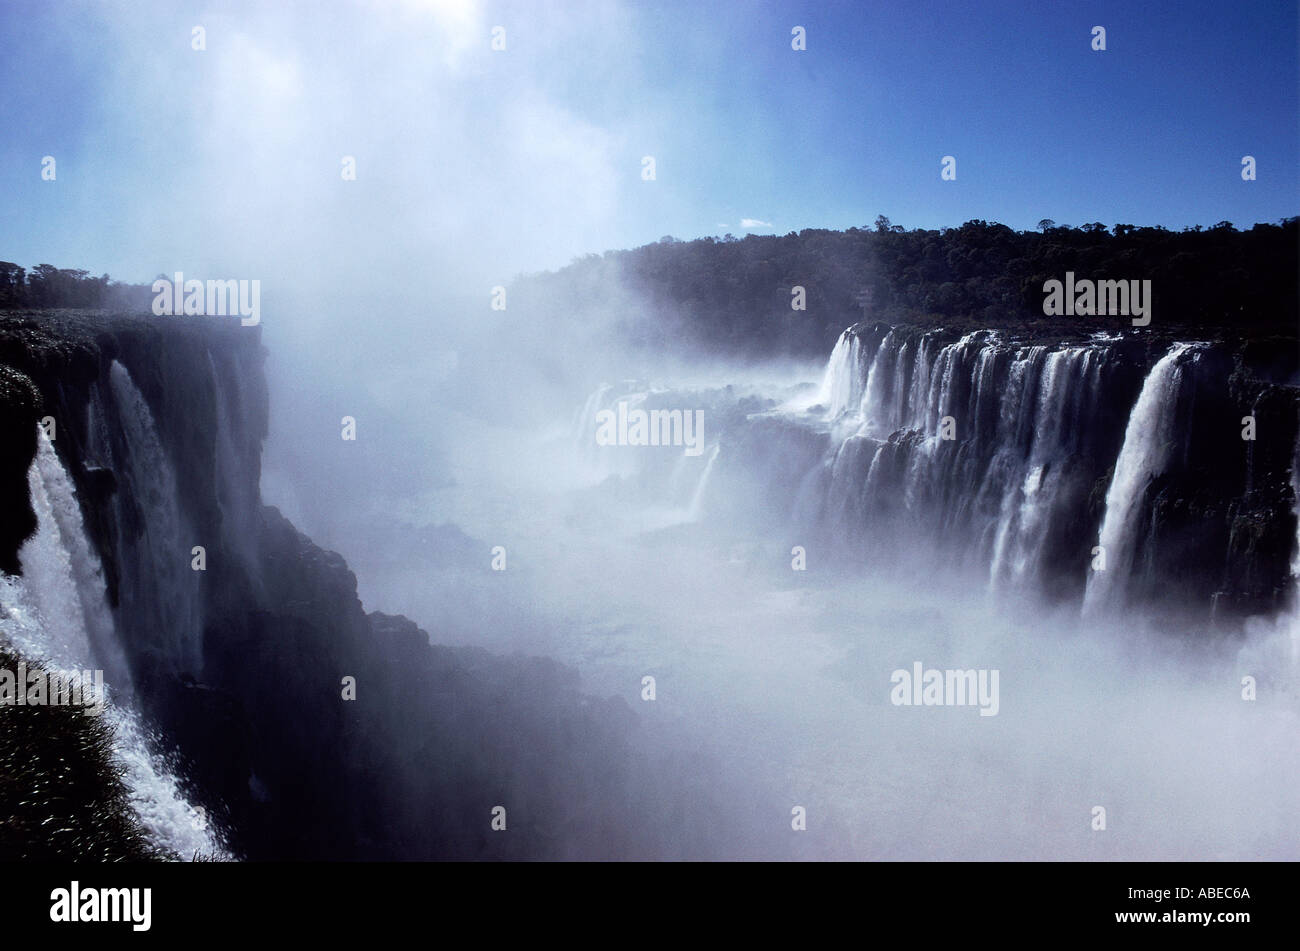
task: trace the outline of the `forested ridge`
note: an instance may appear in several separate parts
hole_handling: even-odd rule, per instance
[[[1089,280],[1151,280],[1154,332],[1196,329],[1199,335],[1295,333],[1300,287],[1298,225],[1295,217],[1241,231],[1227,222],[1175,232],[1161,227],[1092,223],[1075,228],[1044,220],[1037,231],[1016,231],[1002,224],[975,219],[955,228],[906,230],[881,216],[873,228],[810,229],[781,236],[755,234],[680,241],[670,237],[639,248],[583,257],[557,272],[524,276],[515,285],[532,318],[557,322],[595,320],[597,312],[621,309],[619,330],[642,345],[659,346],[684,339],[712,350],[753,355],[826,354],[843,328],[859,319],[1013,329],[1032,334],[1126,330],[1129,321],[1100,317],[1064,318],[1043,316],[1044,281],[1064,279],[1067,271]],[[794,287],[805,288],[806,310],[792,308]]]
[[[152,294],[149,285],[136,285],[112,280],[107,273],[97,277],[82,269],[59,268],[49,264],[39,264],[29,269],[8,261],[0,261],[0,309],[110,309],[127,311],[148,309]]]
[[[1037,231],[1016,231],[1002,224],[975,219],[955,228],[907,230],[881,215],[872,228],[812,229],[787,234],[678,240],[669,236],[639,248],[588,255],[557,271],[521,276],[512,287],[512,309],[544,328],[561,335],[586,325],[611,323],[625,340],[653,348],[692,344],[711,351],[750,356],[826,354],[844,327],[860,319],[961,328],[993,327],[1031,335],[1124,330],[1129,322],[1109,317],[1045,317],[1043,283],[1073,272],[1078,280],[1150,281],[1153,306],[1152,332],[1190,332],[1199,336],[1295,334],[1300,314],[1300,218],[1238,230],[1227,222],[1175,232],[1161,227],[1092,223],[1075,228],[1044,220]],[[67,308],[147,312],[152,296],[150,285],[125,283],[43,263],[29,269],[0,260],[0,310]],[[794,308],[795,288],[803,288],[803,309]]]

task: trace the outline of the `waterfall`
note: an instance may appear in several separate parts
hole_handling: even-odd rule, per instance
[[[862,382],[859,367],[861,348],[859,337],[849,329],[842,333],[831,354],[817,399],[818,403],[827,407],[827,419],[834,419],[850,409],[856,407],[861,397]]]
[[[814,393],[806,383],[795,400],[740,403],[737,394],[714,389],[709,398],[727,456],[713,475],[715,454],[699,461],[704,472],[681,458],[663,465],[648,455],[617,454],[605,471],[634,463],[640,492],[666,482],[670,497],[698,518],[709,479],[725,479],[728,487],[759,488],[766,511],[775,511],[804,537],[814,536],[850,560],[894,564],[893,552],[915,553],[919,566],[942,564],[984,577],[992,593],[1021,592],[1088,609],[1119,602],[1146,584],[1153,599],[1188,600],[1174,585],[1149,586],[1177,568],[1177,550],[1162,564],[1155,563],[1148,487],[1154,477],[1183,480],[1183,465],[1203,465],[1193,413],[1201,386],[1186,367],[1220,374],[1227,355],[1217,343],[1177,343],[1144,372],[1141,342],[1097,335],[1044,343],[1040,334],[1025,341],[988,329],[966,333],[880,323],[850,327],[839,336]],[[1181,510],[1159,526],[1162,539],[1188,536]],[[713,503],[739,515],[750,506],[722,495],[715,483]],[[1106,551],[1107,571],[1090,572],[1089,551],[1100,542]],[[589,419],[612,395],[606,390],[589,398],[578,419]],[[1214,568],[1203,571],[1207,596],[1215,590]],[[644,403],[645,395],[627,395],[629,403]],[[1300,538],[1294,567],[1300,580]],[[1252,578],[1272,570],[1262,563]],[[1176,498],[1188,496],[1181,483]]]
[[[933,352],[934,334],[927,333],[922,339],[917,349],[915,366],[912,373],[908,400],[911,411],[910,427],[922,431],[932,431],[937,421],[929,419],[929,395],[931,384],[931,375],[934,359]]]
[[[1004,461],[1007,472],[991,566],[991,582],[995,589],[1007,583],[1019,585],[1041,574],[1043,553],[1054,525],[1063,514],[1063,492],[1074,473],[1072,463],[1080,449],[1081,428],[1075,425],[1083,403],[1095,396],[1093,383],[1100,356],[1096,347],[1073,347],[1046,353],[1045,348],[1035,347],[1022,352],[1016,362],[1019,372],[1013,374],[1022,384],[1027,374],[1036,376],[1039,381],[1034,399],[1026,402],[1022,388],[1015,391],[1014,401],[999,420],[1013,424]],[[1015,446],[1026,421],[1029,425],[1027,435],[1030,442],[1027,455],[1020,455]]]
[[[12,631],[10,639],[27,655],[65,669],[83,667],[92,659],[91,632],[93,627],[102,645],[112,638],[112,623],[102,596],[102,571],[80,529],[80,510],[70,482],[43,429],[39,432],[37,453],[27,476],[32,505],[38,519],[38,530],[19,550],[24,573],[21,581],[29,616],[40,621],[40,626],[21,625]],[[98,606],[91,592],[97,580],[100,593]]]
[[[893,366],[897,358],[897,331],[891,329],[882,341],[872,361],[863,389],[858,414],[863,420],[864,433],[869,428],[872,432],[889,431],[882,418],[888,413],[889,383],[892,378]]]
[[[1102,347],[1098,344],[1064,347],[1007,345],[991,331],[977,331],[944,343],[943,332],[895,326],[882,337],[864,379],[856,432],[835,433],[831,450],[821,467],[826,488],[820,512],[830,534],[850,549],[862,550],[861,537],[891,525],[901,533],[925,533],[981,563],[995,581],[1021,585],[1039,581],[1055,515],[1063,505],[1075,503],[1090,473],[1082,441],[1099,387]],[[946,416],[956,422],[955,438],[946,438],[940,426]]]
[[[572,427],[573,437],[582,450],[589,452],[594,444],[594,436],[596,429],[596,415],[603,408],[607,397],[615,387],[609,384],[604,384],[589,395],[583,407],[575,416]]]
[[[1131,413],[1105,502],[1105,511],[1098,543],[1106,555],[1105,571],[1093,571],[1088,580],[1084,603],[1085,615],[1106,605],[1117,607],[1126,587],[1139,540],[1145,491],[1152,478],[1163,473],[1169,461],[1175,437],[1173,407],[1182,375],[1179,358],[1196,345],[1179,342],[1157,362],[1148,375]]]
[[[122,667],[112,617],[106,604],[102,568],[85,533],[80,507],[71,482],[47,436],[40,432],[37,455],[28,473],[29,488],[39,527],[18,553],[24,570],[21,577],[0,576],[0,632],[30,661],[58,670],[114,669]],[[114,734],[114,756],[122,766],[132,804],[154,842],[187,858],[198,852],[222,856],[222,850],[201,813],[184,800],[178,781],[161,758],[151,752],[146,730],[131,703],[129,687],[121,682],[107,684],[108,701],[104,713]]]
[[[197,594],[201,573],[190,570],[191,547],[196,544],[181,515],[176,477],[146,401],[122,364],[114,360],[110,368],[110,386],[116,408],[115,426],[105,421],[107,429],[121,435],[118,440],[108,439],[110,463],[124,486],[113,496],[119,530],[118,547],[122,570],[122,603],[131,616],[146,619],[137,632],[178,672],[200,673],[202,661],[202,625]]]
[[[689,509],[689,521],[698,521],[703,513],[703,503],[710,477],[721,447],[715,443],[710,453],[708,459],[693,495]]]
[[[825,511],[828,517],[841,524],[859,524],[865,520],[866,514],[862,504],[864,496],[863,484],[858,477],[865,465],[869,474],[870,460],[880,452],[878,443],[865,435],[852,435],[843,441],[835,453],[830,468],[830,485],[827,493]]]

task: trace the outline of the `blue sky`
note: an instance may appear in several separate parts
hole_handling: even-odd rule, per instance
[[[1039,221],[1185,225],[1271,221],[1300,212],[1300,32],[1295,1],[1154,3],[473,3],[456,0],[399,0],[395,3],[5,3],[0,8],[1,260],[82,267],[138,281],[172,269],[291,272],[300,281],[353,269],[398,282],[416,266],[473,280],[561,265],[585,252],[726,232],[774,232],[870,224],[881,212],[907,227],[940,227],[979,217],[1029,229]],[[358,157],[358,181],[340,181],[340,156]],[[1258,181],[1240,179],[1243,155],[1257,158]],[[507,50],[489,49],[492,26],[506,26]],[[940,160],[956,157],[957,181],[941,181]],[[790,49],[794,25],[807,28],[807,51]],[[39,177],[45,154],[58,161],[56,182]],[[1106,27],[1106,51],[1089,48],[1094,25]],[[655,156],[657,180],[641,180],[643,155]],[[191,50],[191,28],[205,27],[207,50]]]

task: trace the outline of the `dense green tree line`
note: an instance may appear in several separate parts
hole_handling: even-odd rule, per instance
[[[111,280],[107,274],[96,277],[81,269],[64,269],[41,263],[29,271],[14,263],[0,261],[0,309],[37,309],[56,308],[79,309],[115,309],[130,310],[148,306],[151,294],[148,285],[131,285]]]
[[[684,338],[712,349],[753,354],[826,352],[844,327],[861,318],[1039,330],[1122,329],[1119,322],[1097,318],[1047,318],[1043,314],[1044,282],[1073,271],[1079,279],[1152,281],[1154,328],[1193,327],[1249,332],[1296,330],[1300,248],[1296,217],[1239,231],[1227,222],[1175,232],[1159,227],[1093,223],[1074,228],[1043,219],[1038,231],[1019,232],[1000,224],[977,220],[943,230],[906,230],[881,215],[873,228],[812,229],[780,236],[754,235],[679,241],[670,237],[637,249],[588,256],[555,273],[528,276],[517,283],[524,303],[545,312],[534,316],[556,322],[601,319],[596,310],[617,311],[621,333],[650,346],[670,346]],[[806,310],[793,309],[793,287],[806,290]]]

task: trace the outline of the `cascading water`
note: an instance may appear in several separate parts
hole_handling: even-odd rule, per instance
[[[819,521],[823,529],[849,549],[860,550],[863,536],[877,537],[891,526],[913,539],[918,530],[986,571],[995,587],[1019,587],[1044,582],[1058,514],[1082,503],[1097,473],[1098,438],[1093,433],[1108,351],[1105,343],[1052,347],[1007,344],[992,331],[978,331],[945,342],[943,332],[896,327],[884,334],[861,381],[856,431],[837,429],[820,478],[802,480],[799,508],[807,513],[812,485],[825,483]],[[826,377],[835,380],[848,346],[842,339]]]
[[[815,539],[842,558],[897,564],[897,552],[915,553],[919,563],[983,575],[994,594],[1028,593],[1062,605],[1117,605],[1144,584],[1157,598],[1175,586],[1157,584],[1163,571],[1175,572],[1197,526],[1184,524],[1197,487],[1179,482],[1158,519],[1145,491],[1154,475],[1179,481],[1186,466],[1204,464],[1205,442],[1188,441],[1206,410],[1211,376],[1228,364],[1221,344],[1178,344],[1147,370],[1145,341],[1098,333],[1071,341],[1009,341],[1002,331],[978,330],[958,337],[947,330],[863,323],[841,333],[818,384],[792,397],[717,389],[593,393],[582,413],[585,444],[594,444],[595,413],[624,399],[631,406],[707,405],[718,454],[660,464],[653,453],[610,450],[604,471],[631,477],[641,497],[670,497],[675,508],[698,518],[705,485],[711,514],[776,516],[797,539]],[[1090,570],[1099,536],[1108,562],[1105,573]],[[1207,597],[1220,582],[1204,561]],[[1166,469],[1163,457],[1176,446],[1176,466]],[[1270,571],[1261,553],[1259,571]]]
[[[573,438],[584,449],[589,449],[589,441],[594,444],[594,435],[596,428],[596,415],[604,407],[608,396],[614,388],[611,384],[604,384],[589,395],[583,407],[576,415],[573,422]]]
[[[856,409],[861,397],[862,382],[860,378],[859,367],[861,344],[858,336],[846,330],[839,338],[829,360],[817,400],[827,407],[827,417],[832,419],[852,408]]]
[[[1089,578],[1084,601],[1084,613],[1090,614],[1106,606],[1117,607],[1124,594],[1124,586],[1135,560],[1145,490],[1151,479],[1163,472],[1168,462],[1175,437],[1172,409],[1182,377],[1180,357],[1195,345],[1182,343],[1176,345],[1151,369],[1130,416],[1122,448],[1116,461],[1114,475],[1106,496],[1106,506],[1098,543],[1106,558],[1106,570],[1093,572]]]
[[[1045,353],[1043,348],[1030,348],[1017,363],[1039,378],[1028,455],[1018,453],[1019,459],[1006,461],[1006,479],[991,567],[991,580],[995,587],[1008,582],[1018,586],[1039,575],[1044,550],[1054,524],[1058,524],[1063,503],[1070,500],[1066,489],[1075,477],[1080,450],[1078,418],[1083,411],[1082,401],[1095,393],[1101,353],[1096,347],[1073,347]],[[1022,407],[1018,404],[1005,415],[1019,422]]]
[[[691,499],[688,517],[690,521],[697,521],[702,517],[704,500],[711,474],[720,451],[720,446],[715,444],[710,451],[702,474]]]
[[[79,504],[73,486],[48,438],[40,432],[37,455],[28,474],[29,488],[39,527],[18,553],[24,571],[21,577],[0,576],[0,632],[29,660],[64,670],[125,670],[105,596],[102,569],[85,533]],[[120,762],[135,811],[155,842],[185,858],[198,854],[223,857],[224,851],[202,814],[184,799],[178,782],[161,757],[151,752],[146,730],[132,704],[129,687],[120,680],[107,683],[108,701],[103,713],[114,732],[114,757]]]
[[[873,359],[863,385],[858,415],[864,422],[864,429],[868,426],[875,430],[888,429],[876,421],[887,412],[885,408],[888,398],[887,385],[897,354],[895,347],[896,332],[891,330],[883,340]]]
[[[123,565],[121,599],[129,616],[144,619],[137,634],[150,640],[150,646],[174,671],[196,675],[201,671],[202,627],[198,596],[199,573],[190,569],[192,538],[181,516],[175,471],[158,435],[150,408],[123,365],[114,360],[109,373],[113,406],[91,431],[100,430],[100,438],[92,442],[92,451],[99,450],[125,487],[114,495],[119,560]]]
[[[22,578],[13,580],[23,589],[33,617],[43,620],[39,628],[18,627],[11,634],[11,640],[27,654],[71,670],[92,660],[91,631],[95,631],[95,640],[105,648],[112,640],[112,623],[103,604],[102,571],[80,529],[80,513],[71,485],[45,433],[40,431],[37,452],[28,475],[29,490],[39,529],[24,545],[19,554],[24,571]],[[97,605],[91,592],[97,581],[100,591]]]

